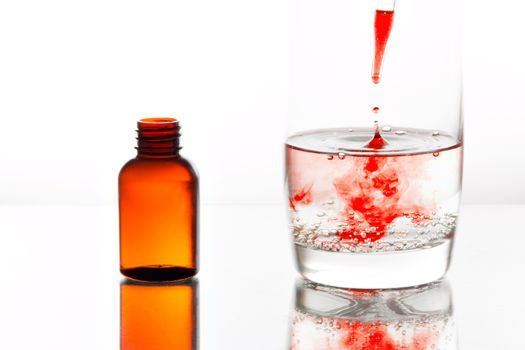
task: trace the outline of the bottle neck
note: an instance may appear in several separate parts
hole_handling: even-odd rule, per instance
[[[178,121],[172,118],[146,118],[138,121],[137,140],[137,155],[140,157],[174,157],[179,155],[180,145],[179,147],[180,132],[179,134],[180,128]]]

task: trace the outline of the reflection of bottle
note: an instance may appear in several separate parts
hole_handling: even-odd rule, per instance
[[[127,281],[121,283],[121,350],[194,350],[198,349],[197,338],[198,281],[193,278],[184,282],[155,284]]]
[[[179,122],[171,118],[149,118],[138,121],[138,139],[137,156],[124,165],[119,176],[120,242],[120,271],[127,277],[138,280],[151,281],[164,281],[177,280],[194,276],[198,271],[196,254],[197,242],[198,198],[198,179],[195,171],[188,161],[179,155]]]
[[[317,284],[304,280],[299,280],[297,284],[294,315],[292,319],[289,350],[340,349],[391,350],[395,349],[416,350],[457,350],[456,332],[453,318],[451,292],[447,281],[439,281],[422,286],[402,289],[364,290],[341,289]]]

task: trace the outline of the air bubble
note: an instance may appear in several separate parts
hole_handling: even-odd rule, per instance
[[[439,135],[439,131],[434,131],[432,134],[432,136],[438,136]]]
[[[406,132],[402,130],[399,130],[395,131],[395,134],[398,135],[402,135],[406,134]]]
[[[435,152],[432,154],[434,157],[438,157],[440,153],[439,152]]]
[[[326,213],[324,212],[319,212],[316,214],[318,217],[322,217],[326,215]]]
[[[384,126],[380,129],[384,132],[389,132],[393,129],[391,127],[387,125],[388,126]]]
[[[339,153],[338,154],[338,158],[341,160],[345,159],[345,155],[346,157],[345,153],[341,152]]]

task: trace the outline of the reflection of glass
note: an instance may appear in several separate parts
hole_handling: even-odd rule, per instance
[[[177,283],[166,283],[158,284],[123,281],[121,285],[121,350],[198,350],[197,339],[198,280],[192,278],[191,280]]]
[[[412,350],[457,350],[456,330],[453,319],[452,297],[450,288],[447,282],[442,280],[422,286],[402,289],[364,290],[341,289],[317,284],[304,280],[298,280],[296,287],[295,307],[291,323],[289,350],[347,349],[356,350],[393,350],[397,349]]]

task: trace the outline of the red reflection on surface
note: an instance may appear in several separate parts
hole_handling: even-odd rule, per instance
[[[398,349],[411,350],[426,350],[435,340],[435,335],[427,331],[422,331],[412,334],[407,340],[405,336],[400,339],[396,339],[389,334],[388,328],[385,324],[377,322],[373,323],[353,322],[338,320],[338,326],[340,327],[342,335],[342,348],[350,350],[394,350]]]

